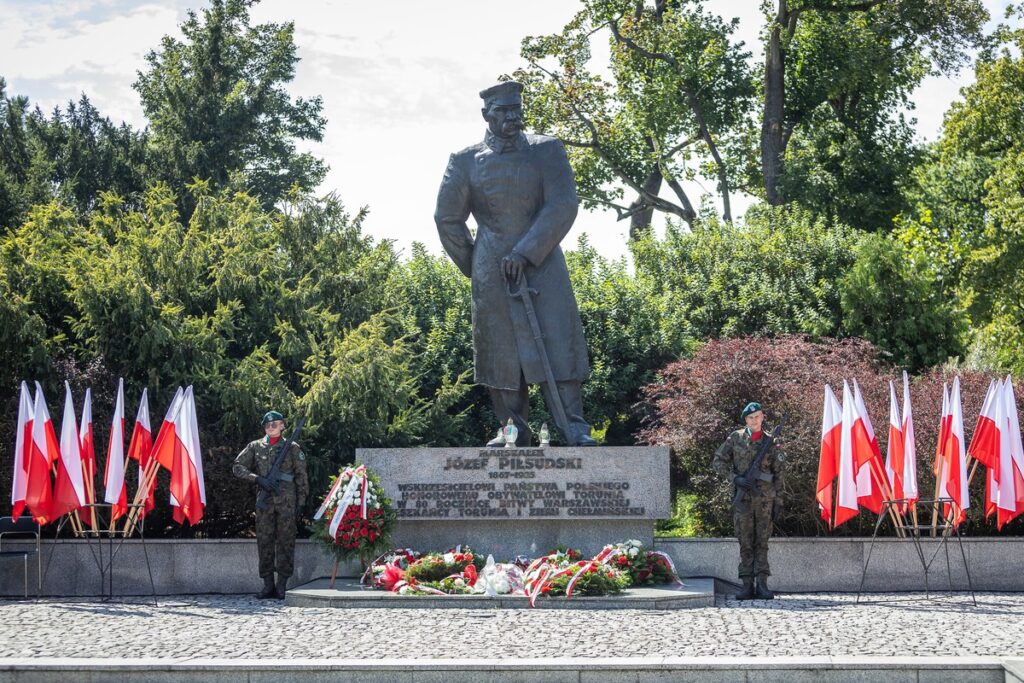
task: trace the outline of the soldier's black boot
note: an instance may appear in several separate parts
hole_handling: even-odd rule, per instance
[[[773,592],[767,587],[767,576],[762,574],[757,576],[756,583],[755,594],[757,599],[762,600],[773,600],[775,596]]]
[[[261,591],[257,595],[257,599],[267,599],[276,597],[276,592],[273,575],[264,577],[264,585]]]
[[[274,597],[282,601],[285,597],[286,592],[286,588],[289,577],[280,575],[278,575],[276,584],[276,588]]]
[[[750,600],[754,598],[755,594],[754,581],[753,577],[742,577],[743,585],[742,590],[736,594],[736,600],[741,601]]]

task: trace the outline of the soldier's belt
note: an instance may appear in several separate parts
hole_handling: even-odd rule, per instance
[[[772,482],[774,478],[773,474],[765,472],[762,470],[756,474],[757,479],[763,481],[768,482]]]
[[[283,473],[279,473],[279,481],[285,481],[290,482],[294,480],[294,476],[291,474]]]

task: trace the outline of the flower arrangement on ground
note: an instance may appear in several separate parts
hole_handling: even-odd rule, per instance
[[[362,583],[377,589],[392,591],[402,595],[452,595],[482,593],[491,595],[523,593],[523,571],[514,564],[497,564],[490,555],[485,562],[468,547],[459,546],[444,553],[432,553],[421,556],[410,550],[393,550],[378,557],[365,572]]]
[[[632,539],[606,546],[594,559],[626,572],[630,576],[630,586],[653,585],[670,583],[678,580],[675,570],[670,558],[664,553],[646,548],[639,540]]]
[[[631,579],[627,572],[596,558],[591,560],[569,559],[575,557],[581,557],[579,551],[559,549],[549,555],[534,560],[525,572],[524,589],[530,600],[530,604],[534,605],[537,598],[543,595],[572,597],[574,595],[584,595],[597,596],[617,594],[630,585]]]
[[[313,538],[321,542],[332,555],[337,562],[357,558],[364,563],[388,549],[389,536],[397,516],[392,506],[391,500],[385,497],[378,477],[363,465],[347,468],[334,478],[331,488],[317,512],[311,527]]]

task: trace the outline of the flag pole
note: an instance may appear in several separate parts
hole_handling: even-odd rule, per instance
[[[159,467],[159,462],[154,456],[147,465],[144,471],[143,479],[138,486],[133,504],[129,512],[125,523],[124,532],[126,536],[133,532],[137,522],[141,508],[137,506],[143,504],[148,497],[148,493],[156,477]]]
[[[935,492],[933,498],[933,510],[931,526],[931,534],[934,539],[937,535],[937,530],[939,506],[939,502],[938,501],[941,483],[944,473],[944,463],[940,460],[938,464],[938,470],[936,474]]]
[[[873,457],[870,461],[872,474],[882,490],[883,497],[888,501],[893,501],[893,494],[878,458]],[[902,517],[894,509],[895,505],[888,505],[890,517],[896,528],[897,537],[905,537],[905,532],[903,528]]]

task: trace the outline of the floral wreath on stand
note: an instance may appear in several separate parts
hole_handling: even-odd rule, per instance
[[[364,464],[346,468],[333,479],[332,486],[315,515],[311,529],[313,538],[320,542],[335,559],[330,585],[333,589],[339,565],[343,561],[358,559],[364,567],[370,564],[370,559],[378,556],[388,548],[391,531],[397,516],[392,506],[392,501],[383,495],[382,485],[377,475],[367,470]]]

